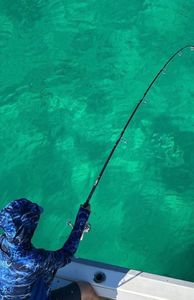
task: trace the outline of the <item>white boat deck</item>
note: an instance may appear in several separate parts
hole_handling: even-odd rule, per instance
[[[72,281],[80,280],[89,282],[95,289],[99,296],[110,299],[129,300],[194,300],[194,283],[170,278],[147,273],[114,266],[91,261],[83,259],[74,259],[72,263],[61,269],[57,273],[52,288],[55,289],[63,286]],[[97,274],[97,280],[99,275],[104,272],[106,279],[100,283],[94,281]]]

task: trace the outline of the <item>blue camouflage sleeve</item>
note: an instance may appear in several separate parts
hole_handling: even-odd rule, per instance
[[[71,233],[62,248],[56,251],[47,251],[47,258],[45,262],[46,265],[44,266],[47,270],[51,268],[56,270],[57,269],[62,267],[71,262],[71,260],[73,256],[77,250],[80,242],[80,239],[84,230],[86,224],[88,220],[90,213],[86,208],[80,207],[80,208],[76,217],[75,223]]]

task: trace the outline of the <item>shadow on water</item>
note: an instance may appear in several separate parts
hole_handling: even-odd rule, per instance
[[[2,12],[13,19],[18,22],[23,22],[23,25],[31,25],[36,21],[37,21],[41,18],[42,14],[41,9],[42,11],[42,6],[44,1],[37,0],[31,1],[29,0],[25,1],[15,0],[17,1],[8,0],[6,1],[0,1],[0,6],[1,12]]]
[[[173,277],[178,279],[187,280],[188,280],[189,277],[189,281],[194,281],[194,244],[191,243],[190,245],[184,245],[180,246],[180,249],[174,249],[174,254],[169,261],[168,257],[166,260],[164,274],[163,273],[164,276]],[[194,235],[194,231],[193,229],[193,233]]]

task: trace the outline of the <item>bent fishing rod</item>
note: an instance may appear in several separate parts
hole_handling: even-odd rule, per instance
[[[135,114],[142,103],[147,94],[155,82],[161,74],[165,69],[170,62],[179,54],[181,54],[184,49],[189,48],[193,51],[194,50],[194,46],[192,45],[188,45],[181,48],[177,51],[166,61],[164,65],[156,75],[151,82],[144,93],[142,98],[139,101],[130,115],[118,138],[108,156],[99,174],[96,179],[88,196],[83,206],[86,207],[88,206],[93,195],[98,185],[107,166],[115,151],[125,132],[128,126],[132,120]]]

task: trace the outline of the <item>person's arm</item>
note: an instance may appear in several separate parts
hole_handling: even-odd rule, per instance
[[[81,206],[76,217],[75,223],[71,233],[62,248],[56,251],[49,251],[47,252],[46,265],[45,267],[50,267],[56,269],[60,268],[71,262],[71,260],[73,256],[77,250],[79,245],[80,239],[82,235],[89,217],[90,213],[90,207],[85,208]]]

